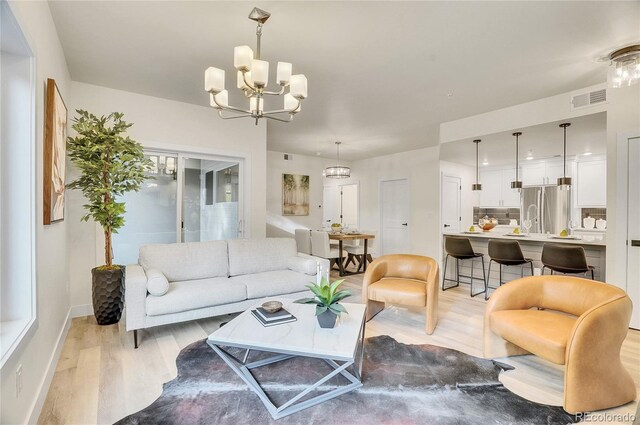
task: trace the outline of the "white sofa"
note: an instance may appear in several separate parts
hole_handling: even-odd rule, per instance
[[[263,239],[239,239],[224,241],[145,245],[140,248],[138,264],[127,265],[125,279],[125,309],[127,331],[134,331],[134,342],[137,349],[137,330],[162,325],[243,311],[255,304],[257,299],[273,296],[288,298],[299,298],[311,294],[305,285],[316,281],[316,273],[318,265],[324,270],[328,270],[329,265],[327,260],[297,252],[295,239],[286,238],[267,238]],[[169,283],[167,292],[162,296],[151,295],[148,291],[147,271],[154,275],[164,275]]]

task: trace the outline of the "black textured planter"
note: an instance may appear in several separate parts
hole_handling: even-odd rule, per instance
[[[97,268],[92,269],[92,295],[94,314],[99,325],[108,325],[118,323],[122,315],[124,303],[124,266],[117,269],[111,269],[101,270]]]
[[[317,319],[319,324],[321,328],[334,328],[336,322],[337,316],[336,314],[331,311],[327,309],[326,311],[317,316]]]

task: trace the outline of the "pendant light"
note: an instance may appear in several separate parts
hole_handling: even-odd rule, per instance
[[[522,132],[516,132],[512,134],[512,135],[516,137],[516,155],[515,160],[516,158],[515,165],[515,181],[511,181],[511,188],[513,189],[517,189],[519,192],[522,188],[522,183],[523,182],[518,179],[519,175],[519,136],[522,135]]]
[[[479,182],[479,143],[482,141],[479,139],[477,139],[472,142],[476,145],[476,183],[472,185],[472,190],[475,191],[480,191],[482,190],[482,186]]]
[[[335,142],[337,149],[337,161],[336,166],[328,167],[326,168],[324,173],[325,177],[329,178],[342,179],[350,177],[350,168],[346,166],[339,166],[339,147],[341,142],[337,141]]]
[[[572,181],[571,177],[567,177],[566,168],[566,159],[567,155],[566,152],[567,144],[567,140],[566,136],[567,128],[572,124],[567,122],[568,123],[563,123],[558,126],[563,128],[564,135],[563,142],[563,177],[557,178],[557,185],[561,188],[567,189],[567,190],[571,187]]]

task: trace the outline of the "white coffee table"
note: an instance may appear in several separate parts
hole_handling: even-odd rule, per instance
[[[319,327],[315,314],[315,306],[298,304],[285,300],[281,300],[288,311],[297,317],[297,321],[270,327],[263,327],[251,313],[247,310],[210,335],[207,342],[213,349],[243,380],[258,396],[275,420],[351,391],[362,386],[361,375],[364,350],[365,312],[366,306],[362,304],[343,303],[349,314],[343,314],[334,329],[323,329]],[[298,356],[324,359],[334,370],[280,406],[275,406],[251,373],[251,369],[292,358]],[[339,373],[351,383],[298,403],[303,397]],[[276,354],[266,359],[249,362],[250,351],[268,352]],[[229,353],[226,347],[234,347],[246,350],[241,359]],[[353,364],[353,374],[346,369]],[[256,306],[267,300],[261,300]]]

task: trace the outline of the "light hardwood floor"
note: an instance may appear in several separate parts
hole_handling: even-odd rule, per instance
[[[181,349],[193,342],[206,337],[232,316],[218,317],[140,331],[141,344],[138,350],[134,350],[132,334],[125,331],[124,321],[117,325],[99,327],[91,316],[74,319],[62,351],[38,424],[110,424],[123,417],[146,407],[160,395],[163,383],[173,379],[177,373],[175,360]],[[367,324],[366,336],[389,335],[402,343],[420,344],[427,343],[451,348],[476,356],[482,356],[482,327],[485,302],[482,295],[471,299],[466,284],[440,293],[439,322],[433,335],[424,334],[424,313],[419,309],[409,309],[393,306],[387,308]],[[501,380],[509,389],[523,397],[538,402],[556,405],[562,405],[563,372],[562,367],[548,363],[533,356],[520,356],[502,360],[516,368],[501,374]],[[622,347],[622,358],[640,390],[640,331],[630,331]],[[348,277],[346,282],[356,295],[347,301],[359,303],[362,275]],[[606,412],[613,414],[637,415],[638,401]],[[587,423],[632,423],[604,421]]]

